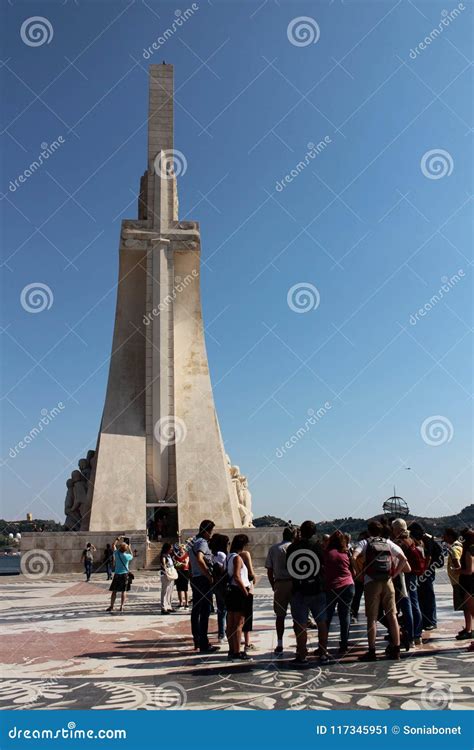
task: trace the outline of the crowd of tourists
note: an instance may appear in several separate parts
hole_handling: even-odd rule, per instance
[[[328,637],[336,610],[339,624],[339,657],[359,648],[350,641],[351,628],[358,622],[361,599],[364,598],[368,649],[357,658],[361,661],[375,661],[378,623],[386,629],[385,658],[398,661],[401,653],[422,645],[423,632],[435,630],[438,624],[435,588],[436,573],[447,563],[447,573],[452,587],[454,611],[464,613],[464,626],[455,637],[459,641],[472,641],[467,649],[474,652],[474,530],[465,528],[460,534],[451,528],[445,529],[442,545],[417,522],[407,523],[404,518],[373,520],[356,541],[339,529],[319,539],[315,523],[308,520],[299,527],[284,527],[281,541],[271,545],[264,564],[273,594],[276,634],[275,656],[283,655],[286,620],[290,613],[296,640],[295,665],[308,664],[308,629],[317,630],[318,645],[314,654],[322,664],[329,662]],[[215,524],[207,519],[201,522],[197,535],[185,543],[164,543],[160,553],[161,613],[166,616],[178,610],[191,608],[191,630],[195,651],[204,654],[219,652],[226,640],[228,660],[251,660],[254,588],[257,582],[247,534],[238,532],[231,541],[228,536],[214,532]],[[134,577],[128,568],[133,557],[129,539],[120,537],[104,551],[104,563],[111,590],[110,612],[114,610],[117,594],[121,593],[120,612],[123,608]],[[90,579],[95,548],[89,543],[83,553],[86,579]],[[209,618],[214,611],[217,615],[217,643],[211,643],[209,636]],[[172,605],[175,588],[178,596],[177,606]]]

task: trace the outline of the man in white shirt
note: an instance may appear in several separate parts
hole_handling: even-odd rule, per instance
[[[358,568],[362,560],[362,569],[364,573],[364,594],[367,623],[368,642],[369,646],[368,652],[359,658],[362,661],[376,661],[376,645],[377,623],[380,606],[384,611],[392,641],[385,651],[389,659],[400,659],[400,636],[395,598],[395,591],[392,580],[402,572],[410,572],[410,567],[401,548],[389,539],[382,538],[383,528],[381,523],[373,521],[368,524],[369,538],[361,541],[357,544],[353,554],[353,560]]]

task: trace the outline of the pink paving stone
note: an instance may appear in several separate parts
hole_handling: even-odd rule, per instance
[[[76,584],[53,595],[55,597],[82,596],[95,596],[99,595],[104,596],[108,589],[91,584],[91,583],[82,582]]]

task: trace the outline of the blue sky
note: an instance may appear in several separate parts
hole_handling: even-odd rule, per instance
[[[471,381],[472,371],[472,67],[472,3],[386,1],[358,2],[222,2],[201,0],[192,16],[147,61],[142,54],[192,3],[148,2],[68,2],[3,2],[2,134],[3,290],[3,517],[62,517],[65,482],[78,459],[95,445],[104,399],[114,320],[120,220],[136,217],[136,194],[146,162],[147,65],[165,60],[175,65],[175,147],[184,153],[188,168],[179,181],[180,217],[200,221],[202,236],[202,293],[208,352],[217,408],[228,454],[249,478],[256,515],[273,514],[296,520],[373,515],[395,486],[416,514],[439,515],[456,512],[471,501],[472,419]],[[47,18],[53,33],[38,47],[25,44],[19,32],[25,20],[34,16]],[[21,305],[22,289],[37,282],[48,286],[49,308],[34,314]],[[64,141],[43,166],[12,191],[10,185],[42,150],[60,137]],[[60,401],[65,407],[32,443],[11,457],[12,448]],[[306,157],[309,145],[327,137],[326,147],[278,191],[275,186]],[[310,44],[304,36],[291,37],[289,23],[308,16]],[[300,284],[309,288],[309,311],[294,311],[306,303],[288,291]],[[309,409],[316,411],[327,403],[324,415],[306,430]],[[425,315],[410,319],[438,293]],[[438,295],[447,276],[449,290]],[[436,28],[428,45],[418,46]]]

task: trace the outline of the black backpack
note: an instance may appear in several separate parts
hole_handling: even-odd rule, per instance
[[[430,565],[437,569],[440,569],[444,567],[444,554],[442,546],[432,537],[430,539],[430,547],[429,552],[431,559]]]
[[[379,537],[372,537],[367,540],[367,544],[365,554],[365,574],[375,581],[387,581],[391,578],[392,562],[392,557],[390,547],[386,539]]]

